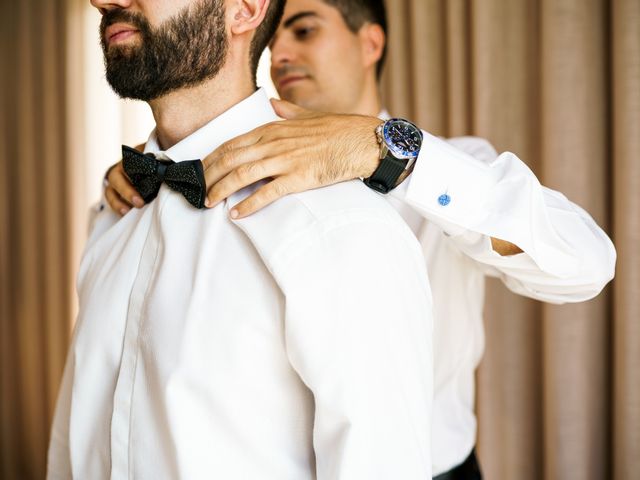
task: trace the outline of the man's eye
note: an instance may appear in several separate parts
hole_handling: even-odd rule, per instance
[[[303,39],[307,38],[313,33],[314,29],[311,27],[299,27],[301,28],[296,28],[294,31],[295,36],[299,39]]]

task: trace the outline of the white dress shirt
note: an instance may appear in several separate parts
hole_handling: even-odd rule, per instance
[[[432,289],[434,322],[434,399],[432,419],[432,451],[434,476],[460,464],[468,455],[476,442],[475,393],[475,371],[484,351],[484,329],[482,320],[485,275],[499,277],[512,292],[539,300],[556,303],[584,301],[597,295],[614,276],[616,253],[610,239],[585,211],[557,192],[542,186],[528,167],[513,152],[498,154],[486,140],[475,137],[461,137],[444,140],[424,132],[424,141],[413,173],[388,196],[422,244]],[[490,237],[506,240],[520,247],[525,253],[502,257],[492,249]],[[385,119],[390,117],[384,110],[379,116]]]
[[[387,201],[357,181],[285,197],[257,214],[234,223],[227,210],[257,187],[245,189],[214,209],[196,210],[179,194],[163,185],[156,200],[119,218],[107,208],[98,213],[81,264],[77,283],[80,309],[58,399],[49,450],[47,479],[274,479],[426,479],[431,477],[431,415],[433,388],[431,297],[422,253],[417,239]],[[164,153],[152,136],[145,150],[178,161],[203,157],[226,140],[276,118],[264,91],[258,91]]]

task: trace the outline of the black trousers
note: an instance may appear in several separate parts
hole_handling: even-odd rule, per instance
[[[433,478],[433,480],[482,480],[482,477],[480,469],[474,449],[464,462],[456,467]]]

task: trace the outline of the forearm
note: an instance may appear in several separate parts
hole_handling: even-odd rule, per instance
[[[474,153],[474,158],[464,151],[431,136],[427,155],[420,158],[412,175],[394,194],[408,203],[430,221],[439,225],[457,247],[473,259],[488,273],[501,277],[510,288],[519,286],[518,293],[553,301],[575,301],[587,299],[597,294],[613,275],[615,251],[607,236],[586,212],[557,192],[542,187],[531,171],[514,155],[508,152],[498,156],[488,143],[479,139],[457,139],[454,145]],[[446,195],[448,202],[439,203],[440,195]]]

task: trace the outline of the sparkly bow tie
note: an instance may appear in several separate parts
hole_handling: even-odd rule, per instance
[[[158,160],[151,154],[143,154],[123,144],[122,149],[124,170],[134,186],[147,204],[156,197],[163,182],[172,189],[181,193],[195,208],[203,208],[206,195],[206,186],[202,164],[200,160],[185,161],[176,163],[170,160]]]

